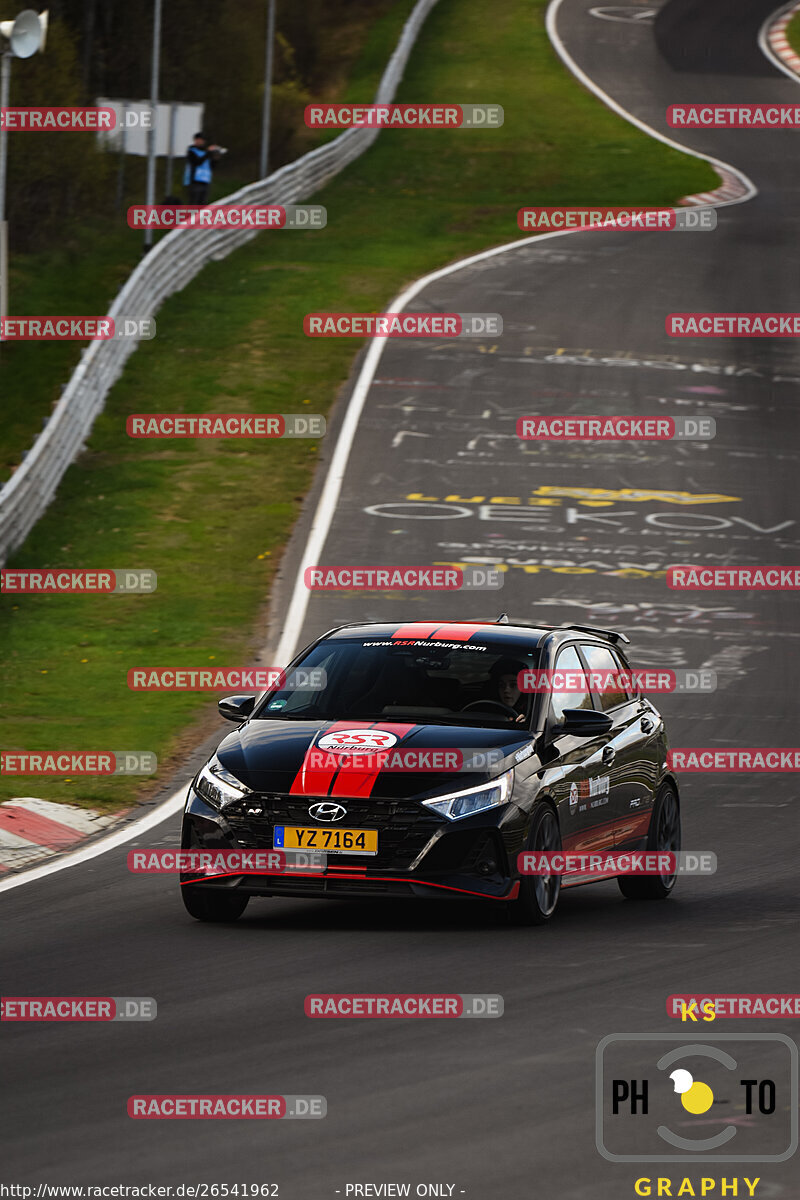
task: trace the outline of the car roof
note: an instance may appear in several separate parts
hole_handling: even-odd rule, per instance
[[[532,642],[536,647],[571,640],[578,635],[583,639],[607,644],[628,643],[629,639],[622,633],[590,626],[578,625],[555,626],[539,623],[512,620],[503,614],[501,618],[446,622],[439,620],[399,622],[349,623],[331,630],[323,636],[325,640],[364,638],[389,641],[420,640],[435,642],[447,642],[480,643],[489,640],[496,645],[530,649]]]

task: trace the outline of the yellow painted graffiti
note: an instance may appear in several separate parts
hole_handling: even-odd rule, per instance
[[[479,495],[470,497],[452,494],[441,497],[416,493],[408,494],[405,499],[413,502],[482,504],[501,505],[560,506],[564,498],[571,499],[584,506],[605,507],[620,502],[636,502],[655,501],[682,506],[739,502],[742,498],[718,493],[694,493],[675,491],[661,491],[646,489],[618,489],[542,486],[532,492],[528,499],[517,496],[489,496]]]
[[[506,572],[510,569],[520,570],[527,574],[538,574],[542,572],[550,572],[565,575],[601,574],[621,578],[662,578],[666,576],[666,569],[653,570],[634,568],[622,568],[607,570],[601,570],[596,568],[573,566],[552,566],[537,564],[515,564],[491,563],[492,571]],[[477,563],[456,562],[452,561],[436,560],[433,566],[443,566],[459,570],[465,570],[476,567]]]

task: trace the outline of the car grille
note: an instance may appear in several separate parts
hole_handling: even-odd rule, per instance
[[[225,808],[225,816],[239,844],[248,848],[269,849],[273,848],[273,826],[285,824],[324,828],[370,828],[378,830],[378,855],[349,855],[339,854],[330,856],[329,865],[353,865],[357,863],[371,870],[382,869],[406,870],[423,849],[435,832],[443,826],[442,819],[416,802],[399,799],[392,800],[336,798],[348,810],[344,821],[333,823],[315,821],[308,813],[309,806],[321,800],[330,801],[330,797],[271,795],[248,795],[246,799]],[[259,807],[264,809],[260,815],[247,810]]]

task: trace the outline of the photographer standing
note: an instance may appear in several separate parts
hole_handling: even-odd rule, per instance
[[[208,191],[212,176],[212,165],[217,162],[220,155],[225,153],[224,148],[216,145],[208,145],[205,134],[198,131],[187,151],[183,183],[189,192],[189,200],[191,204],[204,205],[207,201]]]

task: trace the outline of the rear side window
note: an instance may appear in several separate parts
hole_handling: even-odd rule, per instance
[[[553,691],[551,699],[551,720],[555,723],[560,722],[563,718],[564,709],[592,709],[593,705],[588,689],[581,691]],[[555,670],[573,673],[579,673],[577,678],[585,677],[584,667],[574,646],[567,646],[559,652],[555,664]]]
[[[599,694],[601,709],[607,711],[627,702],[631,698],[631,694],[623,687],[619,688],[608,687],[613,682],[611,677],[619,675],[624,669],[621,662],[609,647],[584,643],[581,647],[591,673],[597,672],[602,678],[603,691],[592,679],[592,686]]]

